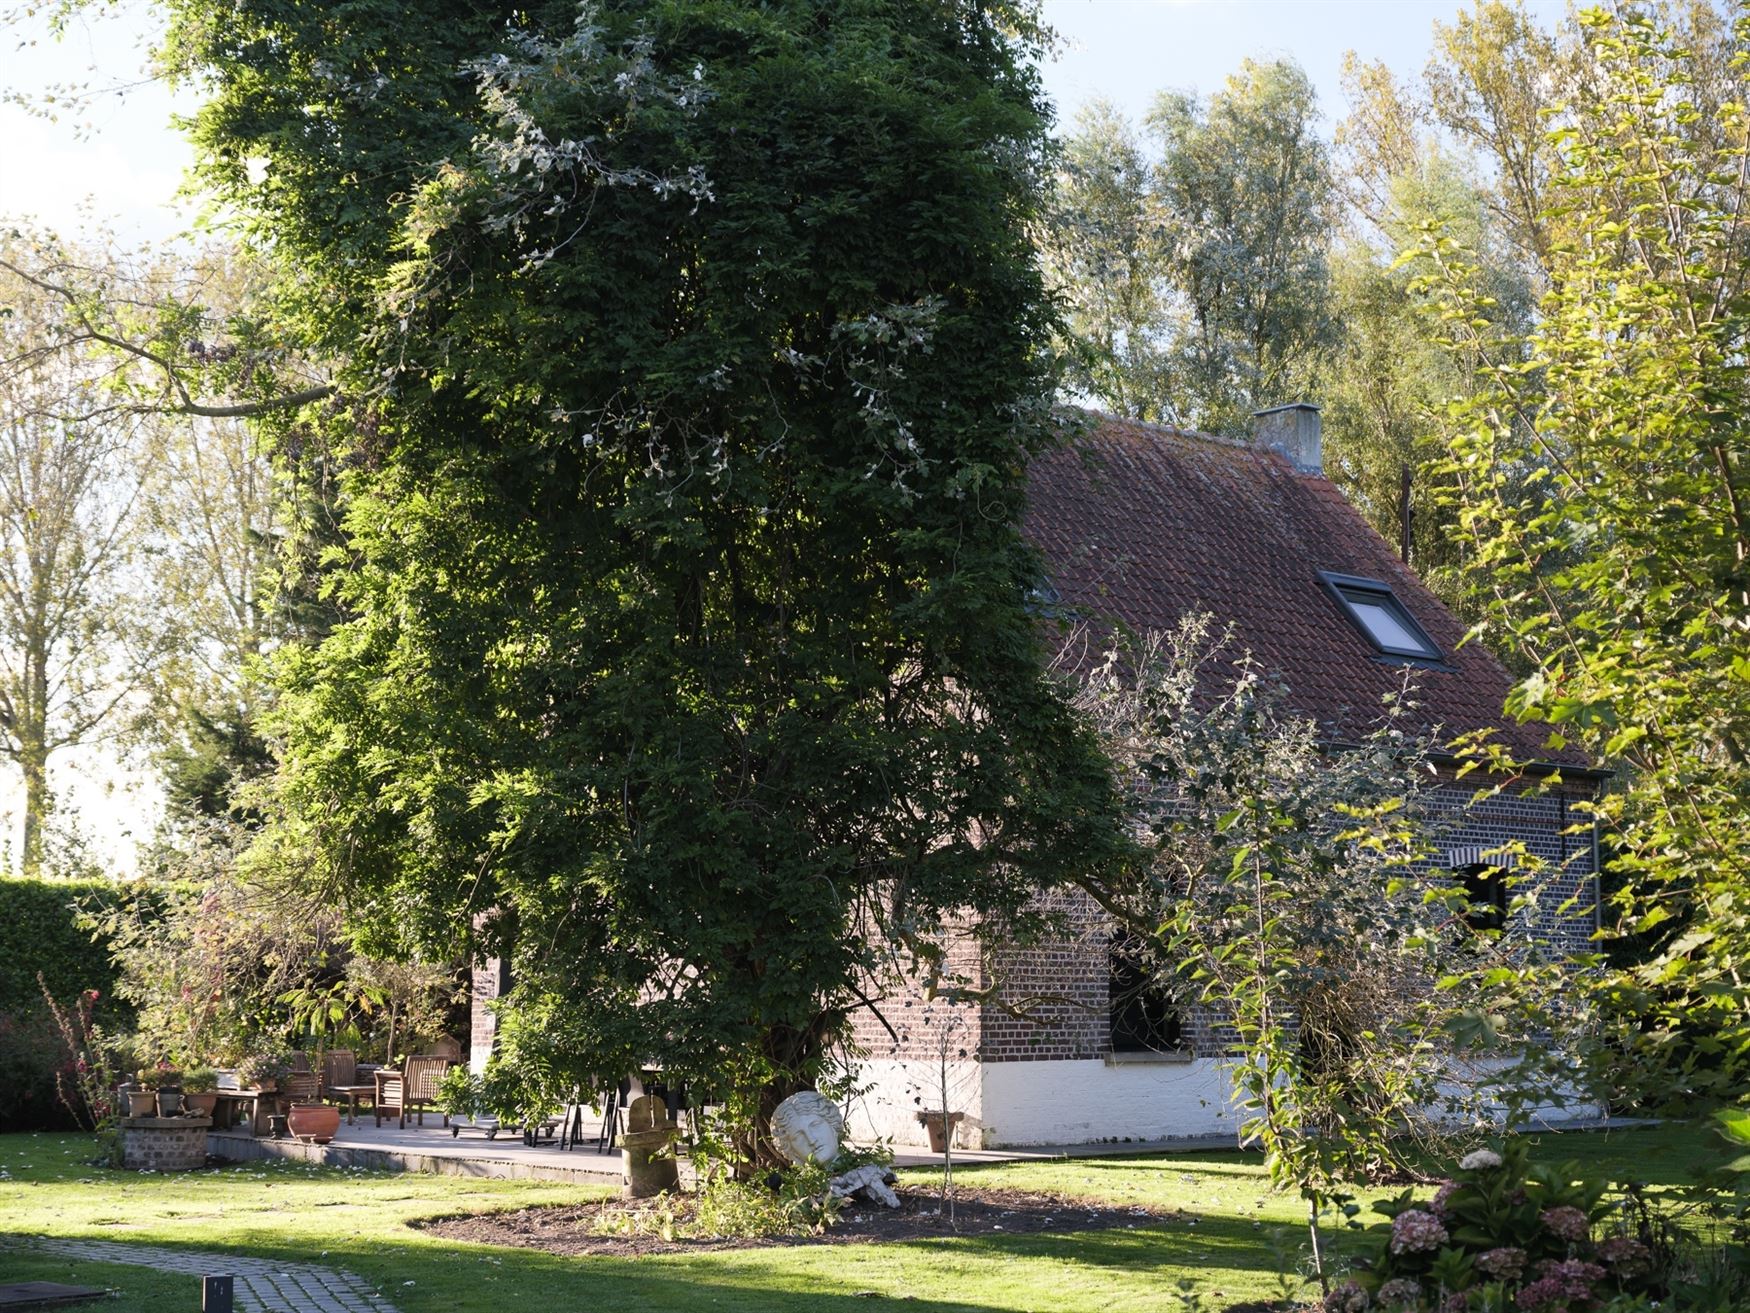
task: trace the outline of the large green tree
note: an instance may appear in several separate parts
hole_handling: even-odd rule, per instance
[[[602,1076],[646,1059],[774,1096],[811,1076],[869,970],[906,951],[924,954],[954,908],[1000,922],[1106,842],[1104,768],[1042,675],[1028,595],[1036,564],[1016,533],[1027,457],[1051,433],[1050,323],[1028,242],[1044,136],[1027,6],[870,0],[499,5],[176,1],[169,55],[210,90],[195,130],[206,178],[276,246],[309,341],[338,357],[353,433],[344,456],[345,537],[330,582],[348,617],[319,645],[290,652],[281,663],[281,811],[258,857],[297,863],[334,887],[373,939],[449,951],[484,913],[476,948],[513,953],[518,995],[553,1075]]]

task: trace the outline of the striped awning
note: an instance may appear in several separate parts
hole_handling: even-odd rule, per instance
[[[1482,845],[1464,845],[1447,849],[1444,854],[1444,862],[1448,869],[1456,870],[1475,865],[1484,865],[1506,870],[1516,869],[1520,863],[1519,853],[1497,847],[1486,847]]]

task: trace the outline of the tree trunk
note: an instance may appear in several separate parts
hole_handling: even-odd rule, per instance
[[[17,742],[17,756],[24,784],[24,812],[20,865],[23,875],[34,878],[42,874],[44,851],[44,827],[51,805],[47,776],[49,752],[48,733],[48,693],[46,623],[38,623],[26,637],[22,703],[14,729]],[[47,606],[37,608],[39,616]]]
[[[819,1062],[833,1014],[821,1014],[802,1030],[787,1026],[774,1026],[763,1035],[760,1045],[768,1075],[752,1101],[752,1115],[749,1124],[733,1129],[732,1140],[736,1153],[735,1174],[738,1180],[752,1180],[762,1172],[785,1169],[792,1165],[777,1152],[770,1133],[771,1119],[779,1104],[794,1093],[813,1087],[813,1076]]]
[[[20,864],[22,873],[27,877],[36,878],[43,872],[43,829],[50,802],[47,785],[46,755],[39,745],[27,745],[20,758],[24,789],[23,831]]]

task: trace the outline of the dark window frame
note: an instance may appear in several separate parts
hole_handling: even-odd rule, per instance
[[[1154,1053],[1177,1054],[1186,1051],[1182,1014],[1164,993],[1150,986],[1151,973],[1136,950],[1122,936],[1113,938],[1108,951],[1108,1037],[1113,1055]]]
[[[1319,578],[1344,614],[1368,643],[1384,656],[1395,661],[1431,666],[1445,666],[1446,662],[1441,649],[1386,582],[1366,577],[1320,571]],[[1381,607],[1422,645],[1414,649],[1387,645],[1379,640],[1354,608],[1357,602]]]
[[[1508,870],[1501,865],[1480,861],[1463,865],[1455,871],[1465,890],[1469,906],[1465,914],[1465,921],[1474,932],[1504,932],[1507,927],[1509,909]]]

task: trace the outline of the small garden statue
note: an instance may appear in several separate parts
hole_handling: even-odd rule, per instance
[[[831,1164],[838,1156],[844,1128],[843,1118],[834,1104],[816,1091],[806,1090],[787,1097],[773,1113],[770,1125],[772,1139],[779,1152],[795,1165],[811,1161],[823,1164]]]

